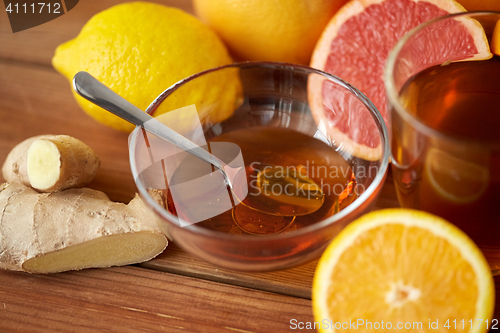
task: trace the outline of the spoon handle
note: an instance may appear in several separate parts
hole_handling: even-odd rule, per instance
[[[107,87],[87,72],[80,71],[74,76],[73,83],[74,90],[82,97],[123,119],[137,126],[141,126],[147,131],[171,143],[181,149],[207,162],[212,164],[223,173],[226,178],[227,176],[224,170],[224,163],[219,159],[188,139],[171,129],[120,96]]]

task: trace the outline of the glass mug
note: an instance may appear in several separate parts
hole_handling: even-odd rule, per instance
[[[500,35],[500,13],[486,12],[448,15],[425,23],[405,35],[391,52],[386,66],[385,81],[390,112],[392,141],[392,169],[399,202],[404,207],[424,210],[445,218],[467,233],[484,253],[494,274],[500,273],[500,213],[498,209],[500,196],[500,57],[496,54],[487,60],[489,48],[485,41],[490,45],[495,27]],[[468,33],[472,30],[476,32],[476,40]]]

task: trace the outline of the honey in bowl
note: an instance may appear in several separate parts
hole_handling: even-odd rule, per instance
[[[351,167],[345,159],[327,143],[303,133],[285,128],[263,127],[258,126],[228,132],[218,136],[208,142],[208,150],[215,142],[229,142],[237,145],[241,150],[245,166],[244,177],[236,177],[235,182],[236,186],[243,184],[248,187],[248,195],[240,201],[232,195],[232,208],[196,224],[200,227],[226,233],[237,234],[268,235],[284,232],[290,232],[321,221],[348,206],[355,198],[355,178]],[[187,156],[174,173],[171,179],[171,183],[184,178],[186,174],[197,174],[196,169],[201,167],[201,162],[194,157]],[[169,212],[178,215],[169,190],[167,197]],[[226,157],[223,151],[216,156],[223,160],[231,160],[230,151]],[[216,194],[213,199],[215,204],[219,199]],[[200,169],[199,174],[203,173]]]

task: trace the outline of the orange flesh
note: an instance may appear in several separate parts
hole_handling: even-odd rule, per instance
[[[327,300],[330,318],[334,318],[337,323],[361,318],[372,323],[391,322],[394,330],[397,322],[422,322],[423,326],[421,331],[427,331],[429,317],[434,321],[439,320],[440,325],[450,318],[473,318],[475,309],[467,303],[478,298],[477,276],[470,264],[465,261],[457,249],[446,240],[424,229],[401,225],[387,224],[372,229],[362,234],[340,257],[332,272]],[[463,332],[459,324],[456,330],[452,327],[446,332]],[[351,331],[365,331],[366,326],[361,326]],[[381,331],[367,328],[366,332]],[[416,327],[407,331],[419,332]],[[344,332],[349,330],[340,329],[335,332]]]

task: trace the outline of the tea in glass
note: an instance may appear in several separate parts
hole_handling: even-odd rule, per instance
[[[415,74],[408,78],[397,93],[397,103],[392,103],[391,108],[393,174],[399,201],[403,207],[422,209],[445,218],[467,233],[482,250],[495,273],[500,267],[500,215],[497,204],[500,200],[500,56],[494,56],[490,59],[474,61],[442,62],[419,71],[415,64]],[[433,24],[456,19],[452,17],[439,20],[414,33],[413,38],[408,38],[395,59],[392,75],[397,82],[398,73],[412,73],[411,64],[404,60],[404,51],[412,48],[411,44],[419,40],[420,35],[432,30]],[[500,18],[500,14],[470,14],[470,18],[482,23],[488,37],[488,27],[494,26],[494,22]],[[451,39],[453,35],[446,36],[442,27],[440,33]]]

